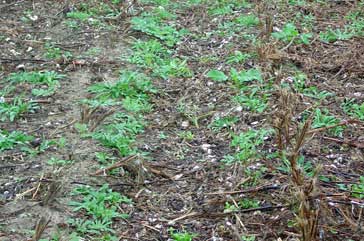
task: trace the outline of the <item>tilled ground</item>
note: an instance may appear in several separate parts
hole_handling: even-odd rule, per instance
[[[294,4],[301,1],[266,1],[185,1],[159,1],[135,1],[112,4],[108,1],[86,1],[93,20],[71,22],[69,13],[85,10],[85,1],[4,1],[0,6],[0,87],[4,90],[11,73],[26,71],[55,71],[65,75],[55,93],[47,97],[34,98],[30,93],[32,86],[24,83],[8,95],[1,91],[2,102],[10,102],[18,96],[25,99],[31,99],[40,107],[32,113],[23,113],[16,121],[5,120],[0,123],[0,130],[12,131],[16,130],[34,136],[28,147],[39,151],[32,154],[19,148],[7,149],[0,153],[0,240],[40,240],[33,236],[43,217],[49,221],[40,234],[49,240],[71,240],[71,232],[86,240],[110,240],[99,234],[82,233],[69,223],[69,219],[86,217],[86,213],[75,211],[69,204],[75,197],[69,194],[77,187],[89,186],[98,188],[107,183],[112,190],[132,199],[132,204],[118,206],[121,212],[129,214],[127,219],[115,218],[110,226],[118,240],[190,240],[173,238],[172,230],[197,234],[192,240],[302,240],[302,218],[311,220],[316,231],[310,240],[363,240],[362,217],[364,182],[363,128],[364,110],[355,115],[342,109],[344,101],[355,98],[355,103],[364,103],[363,32],[343,40],[323,41],[319,34],[330,28],[345,28],[350,13],[363,18],[363,3],[358,1],[313,1]],[[127,112],[124,107],[104,106],[92,110],[83,101],[97,99],[88,89],[93,84],[117,81],[122,70],[137,70],[150,77],[157,93],[149,93],[152,109],[141,113],[146,124],[143,132],[138,134],[133,145],[138,150],[132,162],[117,149],[105,147],[81,129],[79,123],[87,123],[90,132],[101,129],[103,124],[108,122],[109,113]],[[185,59],[191,74],[183,76],[168,72],[167,76],[156,75],[156,68],[136,64],[126,58],[136,50],[134,42],[157,40],[168,50],[171,58]],[[146,16],[157,9],[170,11],[175,17],[167,17],[159,13],[164,22],[173,27],[187,30],[176,43],[171,44],[148,28],[139,29],[133,25],[133,18]],[[280,32],[288,22],[295,23],[299,33],[312,33],[308,43],[299,42],[300,35],[285,41],[272,37],[272,33]],[[238,162],[235,155],[250,143],[250,139],[241,140],[235,137],[253,130],[268,130],[262,141],[253,138],[256,142]],[[121,168],[102,169],[95,156],[97,152],[105,152],[121,163]],[[233,81],[232,67],[239,72],[258,69],[262,76]],[[57,167],[47,164],[51,158],[73,160],[73,164]],[[220,70],[231,77],[215,80],[208,74],[210,70]],[[67,140],[62,144],[52,144],[41,150],[44,140],[61,140]],[[296,154],[301,173],[297,174],[290,158]],[[253,15],[258,19],[243,24],[240,17]],[[312,123],[307,132],[302,131],[305,121],[312,118]],[[238,51],[250,57],[230,59]],[[235,120],[220,124],[216,121],[226,117]],[[298,146],[300,133],[304,133],[304,143]],[[283,165],[283,153],[287,154],[288,166]],[[111,9],[94,13],[91,7],[106,9]],[[238,96],[245,96],[249,99],[234,101]],[[106,13],[114,11],[121,14],[110,16]],[[307,213],[301,214],[302,207],[307,207]],[[51,239],[58,231],[59,239]],[[298,83],[301,75],[304,86]]]

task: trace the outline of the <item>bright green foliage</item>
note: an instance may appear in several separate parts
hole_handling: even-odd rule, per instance
[[[351,186],[352,196],[358,198],[363,199],[364,197],[364,176],[360,176],[359,181],[361,183],[357,184],[354,184]]]
[[[0,152],[4,151],[5,150],[12,149],[19,145],[20,146],[25,146],[29,144],[29,142],[33,140],[35,138],[31,136],[29,136],[19,131],[7,132],[9,131],[1,130],[0,128]]]
[[[64,166],[69,165],[73,163],[73,160],[68,160],[60,159],[52,157],[51,159],[47,161],[47,164],[55,166]]]
[[[194,237],[198,236],[197,235],[193,233],[183,232],[178,232],[174,231],[174,229],[172,228],[168,231],[170,231],[170,235],[173,240],[176,241],[192,241]]]
[[[250,27],[255,26],[259,24],[259,18],[256,16],[252,14],[248,14],[250,15],[242,15],[236,18],[234,21],[235,22],[240,25],[247,26],[245,27]]]
[[[115,99],[119,99],[128,97],[138,99],[146,102],[149,98],[147,93],[154,93],[157,91],[153,87],[151,82],[149,78],[143,74],[136,72],[128,71],[124,71],[120,73],[120,79],[114,83],[110,83],[106,82],[94,84],[88,90],[92,93],[96,94],[96,98],[100,100],[106,100],[110,98]]]
[[[89,219],[74,219],[70,220],[71,226],[75,227],[77,231],[82,234],[101,235],[107,233],[111,233],[115,232],[111,228],[112,221],[116,218],[126,218],[129,216],[127,214],[119,213],[118,205],[122,203],[131,204],[132,202],[130,199],[120,194],[109,189],[108,185],[103,185],[99,190],[89,187],[80,187],[75,189],[72,194],[75,195],[82,195],[82,201],[72,201],[68,204],[74,207],[73,211],[84,211]]]
[[[299,72],[293,77],[293,81],[294,89],[300,93],[304,94],[306,96],[317,99],[324,99],[328,97],[333,96],[333,94],[327,91],[319,91],[317,87],[315,86],[306,86],[305,81],[306,83],[307,77],[304,73]]]
[[[244,63],[247,59],[251,58],[251,54],[243,53],[242,52],[237,50],[233,54],[228,57],[226,63],[229,64],[233,64]]]
[[[240,162],[245,163],[251,159],[259,158],[259,152],[258,147],[264,143],[264,139],[270,134],[272,133],[272,130],[263,129],[259,130],[250,130],[246,132],[241,133],[238,135],[233,135],[233,139],[230,145],[238,150],[234,156],[227,156],[221,161],[227,164],[231,164],[235,162]]]
[[[85,21],[89,19],[92,16],[88,13],[79,11],[73,11],[75,12],[71,12],[67,13],[67,17],[69,18],[76,19],[81,21]]]
[[[214,132],[217,132],[224,128],[229,128],[234,125],[234,124],[238,122],[239,119],[236,117],[232,116],[229,116],[225,117],[220,117],[214,120],[209,126]]]
[[[229,77],[225,75],[224,72],[217,70],[211,70],[207,73],[207,77],[208,77],[215,81],[219,82],[223,82],[227,80],[228,78]]]
[[[62,57],[66,59],[68,59],[72,57],[72,53],[70,52],[61,50],[60,48],[55,46],[54,44],[50,43],[46,43],[45,46],[46,54],[45,52],[45,57],[49,59],[61,59]]]
[[[355,103],[355,99],[346,99],[341,106],[346,113],[351,116],[363,121],[364,119],[364,102],[360,104]]]
[[[299,43],[309,44],[309,39],[312,38],[312,34],[308,33],[304,33],[300,34],[296,27],[293,23],[287,23],[283,28],[282,30],[278,32],[272,33],[272,36],[284,42],[289,42],[295,40],[293,39],[297,39]]]
[[[140,17],[133,17],[131,20],[131,24],[133,29],[146,33],[155,37],[163,41],[167,46],[171,47],[178,43],[181,37],[186,34],[186,30],[182,30],[178,31],[171,23],[163,23],[163,22],[159,13],[155,16],[149,13],[145,13]],[[164,12],[163,16],[164,18],[166,14]]]
[[[8,120],[12,122],[23,114],[30,112],[34,112],[38,107],[35,103],[31,102],[25,102],[19,97],[15,97],[12,103],[0,102],[0,121],[4,121]]]
[[[171,51],[162,46],[160,42],[156,40],[150,40],[148,41],[136,41],[132,47],[134,51],[132,55],[128,59],[130,63],[136,64],[142,67],[148,68],[152,70],[154,75],[161,78],[166,79],[170,77],[191,77],[191,72],[186,63],[186,60],[182,60],[178,58],[171,58]]]
[[[340,121],[336,118],[333,116],[329,115],[329,111],[327,109],[323,109],[322,112],[320,109],[316,109],[314,113],[314,118],[312,124],[312,128],[317,128],[326,127],[338,124]],[[328,132],[336,136],[342,136],[343,131],[343,127],[342,126],[339,126],[332,128]]]
[[[40,71],[38,72],[23,72],[13,73],[9,75],[8,80],[13,83],[28,83],[32,84],[36,86],[41,86],[45,85],[49,88],[45,89],[41,88],[33,88],[32,90],[32,94],[36,96],[50,96],[54,94],[56,90],[59,86],[59,80],[60,80],[66,76],[57,73],[53,71]]]
[[[230,75],[231,79],[237,84],[239,85],[243,85],[249,82],[256,80],[260,82],[263,82],[263,78],[260,70],[258,69],[253,68],[245,71],[238,72],[235,68],[231,68]]]
[[[338,40],[347,40],[353,37],[355,35],[347,29],[346,29],[343,31],[339,29],[333,30],[334,29],[329,29],[325,32],[321,32],[320,35],[320,39],[325,42],[327,43],[334,42]]]
[[[233,97],[234,102],[241,104],[248,110],[254,112],[261,113],[267,108],[268,104],[268,99],[269,95],[265,93],[260,94],[261,90],[259,87],[255,87],[250,89],[250,92],[245,91],[241,91],[241,93],[240,94]]]
[[[135,141],[135,136],[143,131],[143,123],[142,123],[133,117],[122,113],[117,113],[113,118],[113,123],[104,126],[99,130],[92,134],[93,138],[101,142],[105,146],[111,148],[115,148],[119,151],[121,156],[127,156],[135,154],[136,150],[131,146]]]
[[[241,237],[241,241],[255,241],[256,239],[255,235],[245,235]]]

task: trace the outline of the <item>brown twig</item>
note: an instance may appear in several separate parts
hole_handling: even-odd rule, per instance
[[[134,155],[127,157],[120,161],[110,166],[99,170],[92,174],[90,175],[99,175],[103,173],[105,173],[112,170],[123,166],[128,162],[136,158],[137,156],[138,155]]]

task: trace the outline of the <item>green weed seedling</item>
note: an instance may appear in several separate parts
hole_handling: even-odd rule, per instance
[[[243,91],[238,95],[234,97],[233,98],[234,102],[241,104],[248,110],[254,112],[261,113],[267,108],[268,104],[268,94],[264,94],[258,95],[259,91],[259,88],[253,88],[251,92],[252,93],[247,94]]]
[[[299,43],[309,44],[309,41],[311,37],[312,39],[312,34],[310,33],[302,33],[300,34],[296,27],[293,23],[288,23],[284,25],[282,30],[281,31],[272,33],[272,36],[277,39],[282,41],[288,43],[295,40]]]
[[[28,113],[32,113],[39,108],[37,104],[31,101],[27,102],[26,102],[20,97],[15,97],[11,103],[4,102],[0,102],[0,120],[3,121],[8,121],[12,122],[19,118],[22,114]]]
[[[359,184],[354,184],[351,186],[352,196],[358,198],[363,199],[364,197],[364,176],[360,176],[359,180]]]
[[[297,92],[301,93],[308,97],[321,100],[326,98],[329,97],[333,96],[333,94],[327,91],[319,91],[317,87],[315,86],[306,86],[305,82],[307,81],[307,75],[303,73],[299,72],[293,77],[293,81],[294,88]]]
[[[252,14],[248,14],[250,15],[241,15],[235,19],[234,18],[234,22],[240,25],[247,26],[245,27],[250,27],[255,26],[259,24],[259,18],[256,16]]]
[[[0,129],[0,152],[4,151],[5,150],[13,149],[18,146],[22,146],[23,147],[29,145],[30,141],[31,141],[35,138],[34,137],[27,135],[19,131],[8,132],[8,131]]]
[[[226,117],[219,117],[214,120],[213,121],[209,126],[214,132],[217,132],[225,128],[229,129],[231,127],[236,123],[237,123],[239,119],[236,117],[232,116],[228,116]]]
[[[75,11],[67,13],[67,17],[69,18],[78,20],[82,21],[86,21],[92,16],[89,13],[85,12],[78,11]]]
[[[55,46],[54,44],[50,43],[46,43],[45,46],[46,54],[45,52],[45,57],[49,59],[62,59],[60,58],[68,59],[72,58],[72,53],[68,51],[64,51],[60,48]]]
[[[190,131],[182,131],[178,133],[178,136],[185,141],[192,141],[194,138],[194,134]]]
[[[314,113],[314,118],[312,124],[312,128],[317,128],[326,127],[338,124],[340,122],[338,119],[331,115],[329,115],[329,111],[327,109],[323,109],[322,112],[320,109],[316,109]],[[338,127],[331,128],[329,131],[329,133],[334,135],[337,136],[342,136],[344,128],[341,126],[336,126]]]
[[[132,202],[130,199],[124,196],[119,193],[112,191],[107,185],[103,185],[100,189],[96,189],[89,187],[80,187],[75,189],[72,193],[72,195],[82,196],[80,201],[72,201],[68,204],[74,207],[73,211],[78,212],[83,211],[87,215],[87,219],[82,219],[78,218],[69,220],[70,225],[74,227],[78,233],[85,235],[86,234],[95,235],[99,236],[114,232],[111,227],[113,220],[117,218],[128,218],[128,215],[124,213],[119,213],[118,205],[122,203],[131,204]]]
[[[256,240],[256,236],[254,235],[244,235],[241,237],[241,241],[255,241]]]
[[[224,72],[217,70],[211,70],[207,73],[207,77],[208,77],[213,80],[219,82],[223,82],[227,80],[228,78],[229,77],[225,75]]]
[[[68,160],[60,159],[52,157],[52,158],[47,161],[47,164],[54,166],[64,166],[72,164],[75,161],[71,160]]]
[[[243,52],[236,50],[238,51],[234,51],[234,53],[228,57],[226,61],[228,65],[229,64],[236,64],[243,63],[248,59],[252,57],[251,54],[245,53],[241,53]]]
[[[325,32],[321,32],[320,34],[320,38],[323,42],[330,43],[335,42],[339,40],[347,40],[353,37],[354,35],[354,33],[349,31],[350,30],[346,29],[343,31],[339,29],[334,29],[336,30],[331,29],[327,29]]]
[[[164,42],[167,46],[171,47],[178,43],[181,37],[188,32],[185,30],[178,30],[172,25],[163,23],[159,17],[153,16],[147,13],[139,17],[133,17],[131,20],[131,25],[133,29],[146,33],[155,37]]]
[[[308,177],[313,177],[314,171],[314,169],[312,164],[310,161],[306,161],[304,156],[302,155],[300,155],[297,161],[297,164],[298,168],[302,170],[304,174]],[[279,170],[284,173],[288,174],[291,173],[291,165],[289,161],[286,157],[283,157],[282,160],[282,165],[277,168]]]
[[[344,111],[344,112],[353,117],[363,121],[364,119],[364,102],[360,104],[354,103],[357,101],[354,99],[345,99],[341,106]]]
[[[32,94],[35,96],[50,96],[54,94],[56,90],[60,85],[59,81],[64,78],[65,78],[65,75],[62,75],[57,73],[53,71],[42,71],[36,72],[32,71],[34,72],[23,72],[13,73],[9,75],[8,80],[12,83],[18,84],[19,83],[29,83],[35,85],[35,87],[47,86],[47,89],[41,88],[32,88]]]
[[[263,82],[263,77],[261,71],[258,69],[253,68],[245,71],[238,72],[235,68],[231,68],[230,73],[230,77],[234,83],[238,85],[239,86],[243,85],[243,86],[247,83],[256,80],[261,83]]]
[[[178,232],[176,231],[172,228],[169,229],[169,230],[171,238],[175,241],[192,241],[194,237],[197,237],[197,234],[186,232]]]
[[[231,146],[236,148],[237,152],[233,156],[229,155],[225,156],[222,162],[226,164],[232,164],[236,162],[245,163],[249,162],[249,160],[257,158],[261,155],[258,150],[258,147],[264,143],[265,138],[269,136],[272,132],[272,130],[266,129],[262,129],[260,130],[249,130],[238,135],[233,135],[233,138],[231,142]]]
[[[243,209],[257,208],[260,207],[260,202],[256,200],[248,198],[245,198],[241,200],[237,203],[237,206],[228,202],[225,203],[225,207],[224,210],[225,214],[226,212],[237,211]]]

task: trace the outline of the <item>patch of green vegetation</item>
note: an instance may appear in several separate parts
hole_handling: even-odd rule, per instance
[[[64,166],[72,164],[75,161],[71,160],[68,160],[60,159],[53,157],[47,161],[47,164],[54,166]]]
[[[189,77],[192,75],[191,71],[188,67],[186,61],[178,58],[171,58],[171,52],[163,46],[159,41],[155,40],[151,40],[147,41],[136,41],[131,48],[135,51],[129,56],[128,61],[133,64],[143,67],[148,68],[152,70],[154,75],[161,78],[166,79],[173,77]]]
[[[178,136],[185,141],[192,141],[194,138],[194,134],[190,131],[182,131],[178,133]]]
[[[213,122],[208,126],[215,132],[217,132],[225,128],[229,129],[231,127],[236,123],[237,123],[239,119],[237,117],[233,116],[227,116],[225,117],[219,117],[213,120]]]
[[[272,36],[277,39],[287,43],[292,41],[296,41],[298,43],[303,43],[307,45],[309,44],[310,37],[311,38],[312,38],[312,34],[310,33],[299,33],[299,32],[296,27],[293,23],[288,23],[284,25],[282,30],[281,31],[272,33]]]
[[[234,134],[231,142],[231,146],[236,148],[236,153],[233,155],[228,155],[224,157],[221,161],[225,164],[230,165],[236,162],[243,163],[247,163],[251,160],[259,158],[260,154],[258,147],[264,144],[265,138],[269,136],[272,132],[272,130],[267,129],[253,130],[254,129],[236,135]]]
[[[243,53],[240,51],[236,50],[235,52],[228,57],[227,56],[226,63],[229,64],[236,64],[243,63],[248,59],[252,57],[252,55],[248,53]]]
[[[243,26],[250,27],[255,26],[259,24],[259,18],[256,16],[252,14],[247,14],[249,15],[241,15],[233,20],[235,21],[234,22],[238,24]]]
[[[241,241],[255,241],[256,240],[256,236],[254,235],[244,235],[241,237]]]
[[[268,99],[269,95],[264,93],[260,95],[260,91],[261,92],[259,87],[256,87],[252,88],[250,93],[247,94],[245,91],[241,91],[241,93],[240,94],[233,97],[233,101],[239,104],[243,105],[244,108],[248,110],[253,112],[262,113],[268,106]]]
[[[349,31],[348,29],[343,30],[337,29],[334,30],[330,28],[325,31],[326,32],[321,32],[320,35],[320,39],[325,42],[328,43],[337,42],[335,41],[342,40],[347,40],[353,37],[354,35],[354,33]]]
[[[360,104],[354,103],[357,101],[354,99],[345,99],[341,106],[345,113],[349,114],[348,115],[363,121],[364,119],[364,102]]]
[[[111,240],[104,237],[109,236],[115,233],[111,226],[114,219],[119,218],[128,218],[128,214],[122,213],[119,212],[119,205],[123,203],[128,204],[132,204],[131,200],[117,192],[112,191],[107,185],[103,185],[100,189],[96,189],[89,187],[80,187],[75,189],[71,194],[75,196],[81,196],[81,201],[71,201],[69,205],[74,207],[73,212],[84,212],[87,217],[83,219],[79,218],[69,220],[70,225],[81,235],[89,235],[96,236],[98,240]]]
[[[169,230],[172,240],[177,241],[192,241],[194,237],[197,237],[197,235],[193,233],[185,232],[178,232],[176,231],[172,228],[169,229]]]
[[[128,97],[132,97],[140,99],[148,100],[148,96],[147,93],[156,93],[156,89],[152,85],[151,80],[146,76],[144,74],[132,71],[120,71],[120,78],[114,83],[110,83],[106,82],[100,83],[95,84],[88,88],[89,92],[96,94],[95,98],[107,100],[108,98],[116,99]]]
[[[299,169],[303,171],[304,174],[308,177],[313,177],[314,173],[314,168],[311,162],[310,161],[306,161],[304,156],[302,155],[300,155],[297,160],[297,165]],[[291,173],[291,165],[289,161],[286,157],[284,157],[280,160],[282,160],[282,165],[277,168],[279,170],[284,173],[288,174]]]
[[[362,199],[364,198],[364,176],[360,176],[359,180],[359,184],[352,184],[351,189],[352,193],[353,191],[352,196],[354,197]]]
[[[333,94],[327,91],[319,91],[317,87],[315,86],[306,86],[307,77],[306,74],[302,73],[303,72],[299,72],[293,77],[293,81],[294,89],[300,93],[301,93],[308,97],[317,99],[321,100],[331,96],[333,96]]]
[[[319,128],[332,126],[338,124],[340,121],[335,117],[329,114],[329,112],[327,109],[323,109],[323,110],[317,108],[314,112],[314,117],[312,123],[312,128]],[[328,132],[333,135],[338,136],[342,136],[344,128],[341,126],[337,126],[329,129]]]
[[[187,29],[177,30],[175,26],[170,22],[165,24],[162,18],[167,17],[174,16],[166,13],[164,10],[162,15],[160,12],[156,14],[149,12],[143,14],[139,17],[133,17],[131,20],[131,25],[134,30],[137,30],[155,37],[164,42],[167,46],[171,47],[178,43],[181,37],[187,33]]]
[[[78,11],[74,11],[72,12],[68,12],[67,15],[68,18],[75,19],[82,21],[87,21],[91,16],[92,15],[86,12]]]
[[[15,97],[11,103],[4,102],[0,102],[0,115],[1,115],[0,119],[1,121],[5,121],[9,120],[11,122],[15,121],[17,119],[22,115],[26,113],[34,113],[35,110],[38,109],[38,105],[32,101],[26,102],[20,97]]]
[[[13,149],[17,147],[18,146],[24,147],[28,145],[34,138],[34,137],[27,135],[24,133],[19,131],[15,131],[9,132],[5,130],[1,130],[0,128],[0,150],[1,152],[7,150]]]
[[[262,74],[260,70],[255,68],[252,68],[248,70],[238,72],[235,68],[231,68],[230,73],[230,77],[233,82],[237,85],[239,86],[242,85],[244,86],[247,82],[250,82],[256,80],[260,82],[261,84],[263,81],[263,79]]]
[[[60,48],[55,46],[54,44],[50,43],[46,43],[44,49],[45,47],[45,51],[46,49],[45,57],[49,59],[59,59],[63,58],[67,60],[68,59],[72,58],[72,53],[68,51],[64,51]]]
[[[60,80],[66,76],[57,73],[53,71],[41,71],[37,72],[33,71],[31,72],[19,72],[10,74],[8,78],[7,79],[12,83],[18,84],[19,83],[29,83],[35,85],[35,88],[32,88],[32,94],[35,96],[42,96],[44,97],[53,95],[57,89],[60,85],[59,80]],[[40,87],[47,86],[47,88],[45,89]]]
[[[224,213],[225,211],[225,213],[229,212],[236,211],[243,209],[257,208],[260,207],[260,202],[256,200],[248,198],[245,198],[241,200],[237,203],[237,206],[228,202],[225,203]]]
[[[245,0],[222,0],[220,1],[212,1],[208,10],[208,14],[214,16],[222,16],[226,15],[231,14],[236,10],[247,8],[250,8],[252,5]]]
[[[114,148],[119,151],[121,156],[129,156],[136,153],[137,151],[133,146],[135,140],[135,136],[143,131],[144,127],[143,123],[134,117],[121,113],[116,113],[112,118],[112,123],[103,126],[92,134],[92,137],[97,140],[103,145],[110,148]]]
[[[207,77],[208,77],[213,80],[219,82],[223,82],[227,80],[228,78],[229,77],[225,75],[224,72],[217,70],[211,70],[207,73]]]

